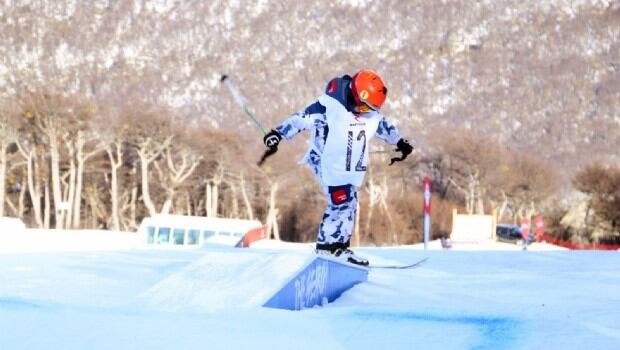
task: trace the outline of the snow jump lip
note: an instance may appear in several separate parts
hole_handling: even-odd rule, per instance
[[[263,306],[265,307],[292,310],[300,310],[332,302],[342,295],[343,293],[357,284],[368,280],[369,269],[327,257],[317,256],[291,277]]]

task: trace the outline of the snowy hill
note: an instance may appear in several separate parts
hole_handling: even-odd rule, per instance
[[[418,139],[435,126],[459,125],[479,129],[516,147],[537,150],[540,156],[573,162],[593,157],[617,159],[612,145],[618,141],[618,94],[620,3],[612,0],[443,1],[437,2],[326,1],[296,2],[277,0],[252,2],[231,0],[206,2],[202,1],[130,0],[120,2],[102,1],[37,1],[15,0],[0,8],[0,33],[8,39],[0,42],[0,97],[9,97],[24,88],[42,85],[113,101],[151,101],[171,106],[191,119],[234,129],[242,121],[237,108],[219,87],[218,79],[223,70],[234,75],[260,116],[272,123],[311,101],[330,77],[367,66],[381,72],[390,83],[390,98],[385,111]]]
[[[9,254],[7,247],[0,256],[0,349],[190,349],[199,348],[220,349],[378,349],[533,349],[614,349],[620,342],[620,274],[620,255],[616,252],[462,250],[425,252],[415,247],[379,248],[359,248],[373,262],[409,262],[429,255],[429,260],[419,268],[408,270],[372,270],[368,281],[353,288],[336,301],[325,306],[296,312],[262,308],[259,302],[279,277],[288,273],[293,265],[311,255],[308,245],[239,249],[211,247],[191,250],[157,250],[134,247],[104,251],[45,251]]]

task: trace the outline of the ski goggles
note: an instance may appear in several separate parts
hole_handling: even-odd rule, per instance
[[[351,86],[354,99],[358,107],[360,113],[368,113],[373,111],[377,111],[379,110],[375,107],[357,92],[354,86]],[[367,91],[362,91],[364,92],[368,95]]]
[[[361,103],[362,104],[358,104],[359,111],[362,113],[369,113],[373,111],[379,111],[375,108],[369,103],[363,99],[359,99]]]

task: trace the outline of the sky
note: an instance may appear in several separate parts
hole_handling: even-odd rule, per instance
[[[440,250],[438,242],[432,242],[429,252],[418,246],[355,249],[375,264],[407,263],[428,257],[423,266],[407,270],[370,270],[368,281],[355,286],[335,301],[324,306],[298,311],[271,309],[261,306],[291,274],[307,262],[313,254],[308,244],[281,244],[271,241],[246,249],[210,245],[199,249],[156,249],[136,243],[132,235],[89,232],[81,232],[92,238],[75,239],[79,232],[38,231],[25,234],[19,241],[3,230],[0,254],[0,349],[318,349],[586,349],[618,349],[620,341],[620,253],[616,252],[562,250],[539,243],[526,252],[511,244],[455,245],[452,250]],[[54,244],[34,244],[44,236]]]

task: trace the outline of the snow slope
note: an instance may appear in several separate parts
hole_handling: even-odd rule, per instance
[[[373,262],[409,262],[429,255],[429,261],[419,268],[408,270],[372,270],[368,282],[355,287],[327,306],[297,312],[264,308],[260,306],[281,280],[311,255],[309,245],[243,249],[209,246],[199,250],[155,250],[131,246],[104,246],[106,251],[96,251],[96,246],[48,251],[13,252],[5,243],[0,252],[0,349],[378,349],[616,349],[620,348],[620,254],[616,252],[572,251],[518,251],[485,249],[423,252],[416,247],[358,249]]]

